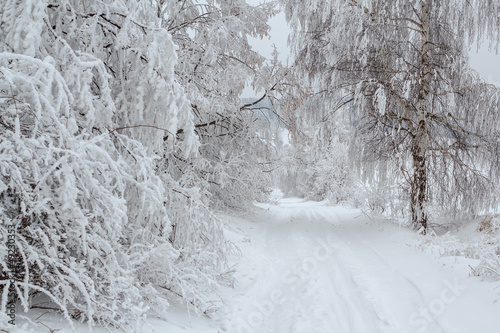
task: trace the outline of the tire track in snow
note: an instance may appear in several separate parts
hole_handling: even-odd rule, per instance
[[[240,226],[253,242],[245,243],[244,258],[240,270],[244,276],[248,277],[245,289],[240,291],[233,300],[235,310],[230,316],[229,332],[313,333],[413,333],[418,331],[410,322],[411,315],[420,309],[427,307],[436,295],[440,295],[443,286],[435,283],[432,289],[413,271],[399,271],[406,266],[393,260],[402,258],[401,251],[414,256],[403,243],[399,243],[392,249],[386,234],[381,226],[359,217],[359,211],[338,207],[330,207],[322,203],[293,199],[284,199],[277,205],[260,204],[264,210],[250,222]],[[437,320],[428,324],[431,333],[455,332],[446,329]],[[392,252],[398,252],[395,257]]]
[[[320,205],[309,207],[301,207],[300,202],[296,205],[285,203],[284,207],[274,210],[279,216],[266,220],[273,220],[263,227],[264,231],[259,237],[262,242],[254,244],[261,247],[259,251],[267,254],[268,258],[264,265],[255,269],[264,271],[262,277],[240,302],[240,311],[237,315],[239,320],[235,320],[233,327],[238,332],[272,332],[301,333],[317,332],[374,333],[379,332],[379,318],[357,285],[351,274],[342,261],[341,256],[336,249],[328,244],[327,236],[335,231],[330,222],[332,216],[339,222],[340,218],[334,215],[325,216]],[[275,304],[270,300],[272,293],[279,293],[284,301],[280,304]],[[323,255],[315,257],[314,252],[323,253]],[[272,217],[274,207],[270,207]]]

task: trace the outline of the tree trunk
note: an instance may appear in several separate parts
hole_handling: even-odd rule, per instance
[[[425,204],[427,200],[427,180],[426,157],[425,149],[419,145],[416,139],[412,150],[413,165],[414,171],[410,199],[412,219],[412,222],[415,228],[424,227],[424,234],[426,233],[427,225],[427,217]],[[425,138],[420,137],[420,138],[425,140]]]
[[[432,69],[429,54],[431,45],[429,41],[429,0],[423,0],[421,7],[421,21],[422,25],[421,40],[420,84],[417,103],[417,124],[416,133],[414,133],[411,151],[413,162],[413,178],[410,199],[412,218],[413,225],[417,228],[423,227],[425,234],[427,227],[427,216],[426,212],[427,190],[427,160],[428,140],[427,117],[429,104],[428,102],[430,90],[430,85],[432,77]]]

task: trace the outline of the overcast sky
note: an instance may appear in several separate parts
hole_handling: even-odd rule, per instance
[[[276,45],[279,55],[279,60],[284,64],[286,64],[290,56],[290,52],[287,41],[290,32],[284,13],[280,13],[270,19],[269,24],[271,28],[270,34],[270,38],[259,39],[253,38],[249,38],[249,42],[257,52],[269,59],[272,59],[273,44]],[[242,97],[253,97],[257,94],[248,86],[243,92]],[[257,5],[263,2],[259,0],[247,0],[248,4]]]
[[[500,56],[495,54],[494,52],[489,52],[487,47],[483,47],[477,54],[474,48],[470,53],[470,64],[472,68],[479,72],[479,73],[487,82],[497,84],[495,85],[500,86]]]
[[[249,38],[251,44],[257,52],[270,59],[273,48],[272,45],[275,44],[280,55],[279,58],[282,63],[286,64],[289,59],[291,63],[290,51],[287,42],[290,30],[286,21],[284,13],[280,13],[271,19],[269,23],[271,27],[270,38],[266,38],[262,40],[253,38]],[[496,84],[500,87],[500,56],[494,54],[489,52],[485,45],[477,54],[475,47],[470,53],[470,63],[472,68],[479,72],[485,81]],[[243,93],[242,97],[252,97],[257,94],[251,88],[247,87]],[[262,2],[261,0],[247,0],[248,3],[256,5]]]

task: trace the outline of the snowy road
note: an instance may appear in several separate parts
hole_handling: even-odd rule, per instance
[[[235,293],[230,295],[228,332],[271,332],[275,333],[312,332],[369,333],[384,332],[406,333],[421,332],[474,332],[491,333],[500,332],[500,288],[494,289],[499,284],[484,282],[469,276],[469,271],[458,264],[454,267],[441,265],[440,261],[414,249],[415,236],[412,232],[389,223],[372,222],[355,210],[292,198],[279,200],[276,205],[259,204],[261,212],[254,216],[235,220],[234,232],[229,235],[243,251],[236,275],[238,283]]]

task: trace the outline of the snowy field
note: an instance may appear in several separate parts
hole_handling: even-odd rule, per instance
[[[500,328],[500,286],[498,282],[488,282],[472,275],[468,260],[460,257],[439,258],[417,250],[418,240],[414,232],[390,222],[372,221],[358,210],[295,198],[282,199],[275,195],[273,204],[257,204],[256,211],[238,216],[224,216],[227,237],[241,249],[241,259],[233,258],[237,283],[234,289],[224,290],[223,295],[227,303],[225,319],[214,323],[207,319],[190,316],[184,310],[172,309],[167,322],[149,318],[142,328],[141,332],[214,332],[247,333],[251,332],[300,333],[320,332],[361,333],[411,333],[416,332],[445,333],[497,333]],[[70,332],[68,324],[56,315],[39,310],[30,314],[32,322],[39,322],[38,326],[28,325],[33,332]],[[86,327],[77,327],[77,332],[86,332]],[[109,332],[103,329],[96,332]]]

